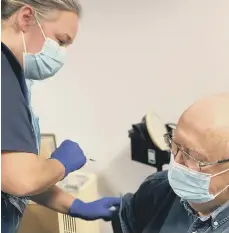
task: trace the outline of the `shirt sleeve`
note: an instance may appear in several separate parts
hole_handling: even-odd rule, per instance
[[[142,232],[152,219],[156,219],[158,211],[162,204],[167,194],[171,189],[168,182],[167,177],[167,172],[159,172],[155,173],[147,178],[142,184],[138,190],[135,194],[126,194],[122,199],[122,203],[119,215],[114,218],[112,222],[114,233],[120,233],[122,232],[121,228],[125,228],[126,231],[132,233],[138,232]]]
[[[1,87],[1,123],[2,127],[1,144],[1,151],[8,152],[24,152],[37,154],[35,135],[33,129],[30,119],[30,113],[24,96],[19,82],[13,71],[8,63],[5,59],[2,59],[2,64]]]

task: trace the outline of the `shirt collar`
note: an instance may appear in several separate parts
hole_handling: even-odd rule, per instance
[[[187,201],[183,199],[181,199],[180,202],[184,207],[185,209],[188,213],[188,215],[198,216],[197,212],[193,209]]]
[[[12,69],[17,77],[21,77],[22,73],[22,68],[20,64],[15,56],[6,45],[2,42],[1,43],[1,51],[6,57],[9,63],[12,68]]]
[[[191,215],[192,215],[199,218],[202,221],[206,221],[210,219],[211,219],[211,223],[214,230],[223,224],[229,221],[229,201],[227,202],[223,205],[218,208],[209,215],[210,216],[199,217],[197,213],[190,205],[186,200],[182,199],[181,198],[181,203],[184,207],[190,216]]]

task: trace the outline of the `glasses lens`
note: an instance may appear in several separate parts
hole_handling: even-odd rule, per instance
[[[186,166],[190,168],[191,169],[198,171],[200,170],[199,163],[198,161],[197,161],[189,155],[184,151],[182,153],[183,160]]]

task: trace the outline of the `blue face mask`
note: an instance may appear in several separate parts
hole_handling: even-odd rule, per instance
[[[66,48],[62,47],[55,41],[51,39],[46,37],[43,31],[39,22],[37,21],[38,24],[45,39],[45,41],[42,49],[40,53],[34,54],[30,54],[26,52],[26,45],[23,32],[21,32],[25,51],[23,55],[23,59],[24,69],[25,78],[33,80],[43,80],[50,77],[54,76],[60,69],[64,64],[66,55]]]
[[[229,169],[226,170],[221,172],[214,175],[202,173],[197,171],[195,171],[182,165],[175,162],[174,159],[174,155],[171,154],[171,166],[168,172],[168,177],[170,185],[176,194],[180,197],[190,202],[191,203],[205,203],[213,200],[224,191],[229,187],[229,185],[224,188],[223,190],[218,193],[214,195],[209,193],[209,189],[211,178],[212,178],[219,175],[229,171]]]

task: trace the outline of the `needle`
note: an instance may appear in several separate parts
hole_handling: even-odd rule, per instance
[[[96,162],[96,160],[90,158],[87,160],[94,162]]]

